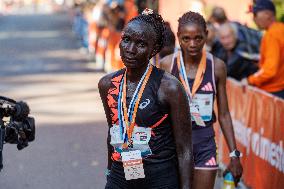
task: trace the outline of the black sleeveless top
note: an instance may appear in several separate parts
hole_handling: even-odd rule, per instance
[[[206,68],[203,79],[199,87],[196,92],[196,94],[211,95],[213,96],[212,111],[211,113],[212,115],[210,119],[205,119],[205,127],[201,126],[198,126],[195,121],[192,121],[192,129],[193,133],[192,137],[193,139],[193,143],[194,143],[200,140],[204,137],[213,136],[215,135],[213,128],[213,124],[216,120],[216,116],[214,112],[214,102],[216,93],[216,87],[214,69],[214,62],[212,54],[206,52]],[[173,75],[178,79],[180,80],[178,67],[177,62],[177,52],[176,52],[173,57],[171,73]],[[188,81],[190,89],[192,89],[194,81],[195,80],[188,77]]]
[[[151,138],[148,144],[149,144],[152,154],[146,157],[143,157],[144,161],[153,162],[160,162],[168,160],[176,157],[176,148],[173,135],[172,126],[170,119],[169,112],[169,108],[164,106],[159,103],[157,92],[158,92],[160,86],[161,80],[164,74],[164,71],[157,68],[153,65],[153,69],[140,101],[139,106],[137,113],[135,122],[138,127],[151,127],[152,131]],[[109,89],[107,98],[109,107],[111,111],[112,124],[119,125],[118,117],[118,113],[117,109],[118,105],[117,100],[118,102],[119,87],[125,71],[125,68],[116,72],[113,77],[111,81],[112,81],[113,87]],[[130,105],[131,98],[127,98],[127,105]]]

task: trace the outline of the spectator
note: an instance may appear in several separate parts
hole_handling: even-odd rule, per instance
[[[124,6],[117,3],[118,2],[112,2],[110,6],[109,23],[109,27],[110,27],[117,32],[121,32],[124,27],[125,23],[125,18],[126,12]]]
[[[214,7],[212,11],[210,18],[209,16],[209,21],[214,24],[217,29],[221,24],[223,24],[228,21],[228,18],[227,17],[224,9],[220,7]]]
[[[125,23],[129,22],[131,19],[138,15],[138,10],[134,1],[135,0],[124,0],[124,7],[126,11],[125,19]]]
[[[249,49],[247,43],[241,42],[243,41],[238,40],[237,35],[237,30],[234,24],[230,23],[226,23],[221,25],[218,30],[218,37],[220,41],[221,45],[221,46],[212,50],[213,55],[214,55],[222,60],[226,63],[227,67],[227,72],[228,76],[235,78],[235,79],[240,80],[247,77],[257,71],[257,65],[254,61],[249,59],[251,57],[247,56],[246,57],[243,55],[248,55]]]
[[[262,33],[258,31],[241,24],[238,22],[228,20],[228,19],[225,12],[223,8],[219,7],[215,7],[212,12],[211,16],[210,16],[209,20],[214,26],[216,28],[221,27],[219,26],[225,23],[232,23],[236,28],[238,40],[243,42],[246,43],[250,54],[257,54],[259,53],[259,49],[260,43],[262,37]]]
[[[142,13],[145,8],[147,8],[147,0],[137,0],[135,1],[137,6],[138,12],[140,15]]]
[[[99,46],[98,48],[100,38],[102,37],[103,33],[103,32],[108,25],[108,13],[109,15],[108,6],[102,1],[98,1],[95,7],[93,8],[92,13],[93,20],[95,24],[95,38],[93,46],[94,50],[94,54],[95,56],[98,52]],[[95,60],[93,61],[96,61],[96,57]]]
[[[284,78],[283,80],[284,71],[284,24],[276,21],[275,16],[276,12],[274,4],[270,1],[259,0],[254,4],[253,9],[254,21],[259,28],[266,31],[261,42],[260,55],[259,70],[253,75],[248,78],[248,84],[256,86],[279,97],[284,98]]]
[[[214,26],[209,20],[207,23],[207,27],[208,33],[206,41],[206,46],[205,46],[207,51],[213,54],[213,52],[216,52],[220,47],[221,49],[221,45],[217,37],[217,30],[215,26],[214,28]]]

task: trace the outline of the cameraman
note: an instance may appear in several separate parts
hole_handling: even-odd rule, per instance
[[[2,152],[4,143],[18,144],[17,145],[18,150],[22,150],[24,148],[28,146],[28,142],[33,141],[35,137],[35,125],[34,118],[30,117],[29,116],[30,111],[29,107],[26,103],[21,101],[17,102],[14,100],[4,97],[0,96],[0,172],[3,167],[3,156]],[[10,121],[4,122],[3,120],[4,117],[8,117]]]

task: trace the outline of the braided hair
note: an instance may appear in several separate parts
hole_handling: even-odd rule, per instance
[[[128,23],[130,23],[134,21],[143,22],[147,24],[153,28],[156,34],[155,48],[153,52],[152,56],[154,56],[163,48],[165,41],[166,37],[165,36],[165,26],[163,18],[159,14],[155,13],[151,10],[146,8],[143,12],[143,13],[131,19]]]
[[[201,27],[206,33],[207,29],[205,18],[204,20],[203,16],[196,12],[188,11],[190,12],[187,12],[181,16],[178,20],[178,31],[180,31],[180,28],[185,25],[189,23],[192,23],[197,25]]]

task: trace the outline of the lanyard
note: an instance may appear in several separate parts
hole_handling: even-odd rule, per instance
[[[161,68],[160,67],[159,55],[157,53],[154,58],[155,58],[155,65],[157,68]]]
[[[143,92],[151,74],[153,67],[153,66],[149,64],[144,74],[141,78],[133,96],[131,102],[129,106],[129,109],[127,109],[126,102],[126,86],[127,84],[126,71],[125,71],[123,79],[120,90],[119,104],[123,104],[118,107],[120,111],[120,116],[122,115],[124,119],[120,119],[125,122],[125,123],[126,128],[120,131],[123,131],[123,134],[126,129],[126,138],[125,136],[124,141],[126,144],[126,140],[131,141],[132,134],[135,124],[136,115],[138,110],[139,103],[141,99]],[[122,92],[121,90],[122,87]]]
[[[188,81],[184,63],[182,55],[179,50],[178,52],[177,59],[177,64],[179,72],[179,76],[182,84],[187,92],[191,102],[191,100],[196,93],[197,90],[202,82],[205,73],[206,67],[206,52],[204,51],[202,52],[202,56],[201,61],[198,67],[198,68],[194,82],[192,89],[191,91],[190,88]]]
[[[145,72],[139,82],[134,93],[130,103],[129,106],[127,113],[130,119],[132,119],[132,115],[134,106],[134,102],[137,100],[139,89],[141,88],[142,82],[143,82],[150,67],[150,65],[149,63]]]
[[[120,132],[121,140],[123,140],[123,138],[125,135],[126,131],[124,127],[124,124],[122,116],[123,109],[122,102],[123,87],[124,81],[123,77],[120,83],[119,89],[118,104],[118,117],[120,129]],[[148,66],[145,72],[139,82],[133,95],[133,99],[132,97],[128,110],[128,115],[130,118],[130,120],[132,116],[131,109],[133,113],[134,104],[135,100],[136,100],[138,95],[137,95],[142,84],[142,81],[145,79],[147,71],[149,70],[150,64],[148,64]]]
[[[123,140],[123,136],[125,135],[125,130],[122,117],[122,105],[121,107],[122,103],[122,90],[124,81],[122,77],[122,79],[120,83],[119,89],[118,104],[118,119],[120,128],[121,140]]]

